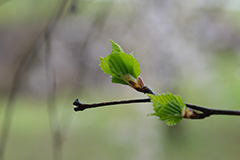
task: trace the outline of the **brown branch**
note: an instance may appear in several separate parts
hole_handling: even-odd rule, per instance
[[[116,101],[106,102],[99,103],[89,104],[84,104],[78,101],[80,100],[76,99],[73,103],[74,107],[74,109],[76,112],[79,111],[84,111],[82,110],[93,108],[105,106],[114,105],[123,104],[138,103],[150,102],[150,99],[143,99],[127,100]]]
[[[197,111],[199,111],[202,113],[198,113],[197,112],[196,117],[192,117],[192,119],[202,119],[208,117],[212,115],[235,115],[239,116],[240,115],[240,111],[233,110],[229,110],[213,109],[204,107],[196,105],[190,104],[185,104],[187,107]]]
[[[203,119],[212,115],[236,115],[240,116],[240,111],[228,110],[213,109],[200,106],[196,105],[189,104],[185,103],[187,109],[183,118],[194,119]],[[126,100],[116,101],[97,103],[89,104],[85,104],[81,103],[77,98],[73,103],[75,112],[76,111],[84,111],[82,110],[93,108],[105,106],[112,105],[124,104],[137,103],[151,102],[151,99],[147,98],[148,99],[144,99]],[[138,77],[137,82],[129,80],[129,86],[130,86],[137,91],[146,94],[151,94],[155,95],[155,94],[149,87],[145,86],[141,78],[142,77]]]
[[[240,111],[226,110],[212,109],[196,105],[188,104],[186,103],[185,105],[189,108],[193,109],[194,110],[199,112],[195,112],[193,113],[195,113],[194,117],[190,117],[190,119],[202,119],[208,117],[212,115],[235,115],[240,116]],[[100,107],[112,105],[126,104],[137,103],[141,103],[150,102],[152,101],[148,98],[146,99],[138,99],[126,100],[116,101],[97,103],[89,104],[85,104],[81,103],[77,98],[73,103],[75,112],[76,111],[82,111],[86,109],[88,109]]]

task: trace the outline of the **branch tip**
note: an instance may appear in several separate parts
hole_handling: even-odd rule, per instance
[[[76,107],[80,104],[81,104],[77,98],[73,103],[74,107]]]
[[[87,108],[83,106],[85,105],[83,104],[77,99],[73,102],[74,111],[78,111],[81,110],[81,111]]]

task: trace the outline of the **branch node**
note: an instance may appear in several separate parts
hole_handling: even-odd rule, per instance
[[[146,86],[145,86],[141,88],[137,88],[135,89],[139,92],[145,93],[144,94],[148,93],[149,94],[154,94],[154,93],[151,89]]]

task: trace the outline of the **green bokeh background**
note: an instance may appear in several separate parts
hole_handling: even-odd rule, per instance
[[[14,107],[10,132],[5,150],[4,159],[8,160],[23,159],[64,159],[103,160],[179,160],[183,159],[206,160],[224,159],[239,160],[240,142],[239,138],[240,130],[240,119],[236,116],[214,116],[201,120],[182,120],[177,126],[169,127],[155,117],[146,115],[152,112],[152,107],[150,103],[142,104],[110,106],[102,108],[92,109],[76,113],[73,110],[72,102],[78,97],[83,103],[92,103],[106,101],[136,98],[144,98],[145,96],[136,92],[129,87],[110,83],[111,79],[101,71],[98,65],[100,56],[105,56],[111,52],[110,38],[119,43],[127,53],[133,51],[140,64],[142,71],[141,76],[146,84],[156,92],[160,93],[169,91],[182,97],[185,102],[213,108],[240,110],[240,52],[239,43],[240,39],[239,10],[237,1],[208,1],[184,2],[179,0],[170,2],[165,0],[137,1],[78,1],[68,2],[65,10],[56,27],[54,27],[51,36],[52,47],[50,61],[55,76],[54,81],[56,86],[52,100],[56,105],[55,115],[50,114],[47,105],[48,92],[46,73],[45,51],[46,43],[39,49],[36,57],[22,75],[17,96],[13,103]],[[29,0],[7,0],[0,2],[0,115],[0,128],[2,125],[8,100],[16,71],[19,67],[21,62],[51,19],[57,12],[62,1],[54,0],[43,0],[39,1]],[[51,128],[51,117],[56,120],[63,140],[60,149],[53,145],[53,130],[58,128]],[[73,2],[76,10],[70,11]]]

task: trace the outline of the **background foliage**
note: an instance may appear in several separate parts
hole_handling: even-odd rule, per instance
[[[157,160],[190,159],[201,160],[224,159],[239,160],[239,143],[240,123],[239,117],[216,116],[203,120],[182,120],[179,125],[172,127],[167,127],[155,117],[147,117],[146,114],[152,112],[152,104],[125,105],[87,110],[83,112],[75,113],[72,106],[73,99],[77,98],[87,103],[120,99],[140,98],[145,96],[126,86],[112,84],[110,78],[102,73],[98,65],[100,56],[106,57],[111,51],[111,45],[108,40],[112,39],[119,43],[127,53],[133,51],[141,66],[141,75],[147,85],[157,93],[168,91],[181,96],[185,102],[216,108],[240,110],[239,102],[240,86],[240,58],[239,53],[240,27],[238,1],[234,0],[224,1],[215,0],[207,1],[200,0],[194,1],[143,0],[113,1],[109,0],[93,1],[74,0],[70,1],[51,0],[0,0],[0,128],[3,123],[11,88],[17,81],[16,97],[12,103],[12,119],[4,156],[5,160],[20,159],[91,159],[118,160],[126,159],[137,160],[146,159]],[[25,64],[17,80],[15,75],[30,52],[34,53]],[[57,16],[61,7],[64,6],[61,16]],[[49,30],[45,31],[47,26],[51,26]]]

